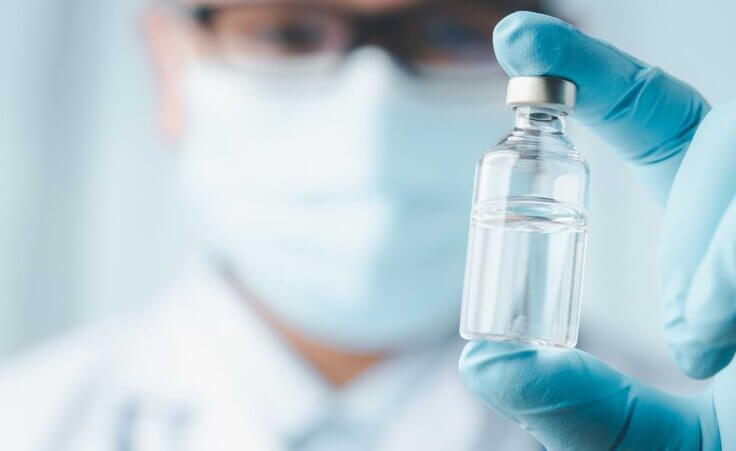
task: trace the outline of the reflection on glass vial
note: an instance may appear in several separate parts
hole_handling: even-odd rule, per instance
[[[510,81],[509,102],[516,109],[516,125],[513,131],[479,161],[471,217],[460,333],[465,339],[515,340],[540,344],[573,347],[577,341],[587,225],[588,166],[564,134],[564,118],[574,102],[574,85],[564,80],[536,77],[523,77],[529,79],[520,84],[516,78],[516,93]],[[573,99],[560,97],[571,90]]]

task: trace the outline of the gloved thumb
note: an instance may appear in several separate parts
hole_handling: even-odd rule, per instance
[[[736,132],[733,125],[736,117],[736,97],[715,107],[702,122],[677,174],[663,222],[660,256],[663,313],[666,338],[680,367],[691,376],[701,378],[714,375],[730,362],[736,350],[736,180],[733,169],[736,165]]]
[[[614,146],[619,155],[634,163],[643,180],[659,200],[664,201],[667,197],[681,159],[700,122],[709,109],[707,102],[696,90],[656,68],[648,65],[602,41],[593,38],[557,18],[530,12],[516,12],[506,17],[495,26],[493,37],[494,51],[501,66],[511,76],[525,76],[548,75],[572,80],[578,87],[577,106],[573,117]]]
[[[460,372],[467,386],[497,412],[517,422],[550,450],[671,449],[720,449],[720,439],[711,396],[692,398],[679,397],[660,392],[617,372],[581,350],[531,346],[522,344],[475,341],[467,344],[460,358]]]

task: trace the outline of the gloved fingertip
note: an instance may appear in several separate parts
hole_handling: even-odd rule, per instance
[[[533,348],[522,343],[489,341],[476,340],[466,344],[461,354],[459,362],[459,369],[462,374],[467,374],[481,370],[487,370],[489,366],[502,360],[507,360],[515,353],[522,351],[535,352]]]
[[[484,360],[485,351],[484,346],[484,342],[480,341],[471,341],[465,345],[458,361],[458,369],[461,377],[468,388],[474,392],[478,392],[483,384],[482,379],[479,374],[478,370],[481,366]]]
[[[500,412],[511,412],[517,404],[525,402],[519,400],[523,398],[522,393],[527,384],[528,380],[535,378],[535,371],[538,353],[538,349],[530,345],[513,342],[475,341],[466,344],[459,361],[459,368],[460,374],[466,386],[478,396]]]
[[[518,11],[507,16],[498,23],[494,29],[493,36],[494,51],[497,59],[502,68],[511,76],[559,75],[555,69],[555,65],[561,59],[561,55],[568,48],[565,44],[574,28],[562,20],[542,14],[525,11]]]
[[[517,350],[529,346],[520,343],[509,341],[498,341],[474,340],[467,343],[463,349],[461,356],[461,358],[471,359],[472,358],[486,358],[500,354]]]
[[[678,349],[673,352],[675,361],[680,369],[691,378],[698,379],[705,379],[713,376],[730,363],[734,354],[734,348],[727,348],[703,350],[687,349]]]

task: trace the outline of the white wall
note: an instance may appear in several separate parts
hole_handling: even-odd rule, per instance
[[[4,20],[0,32],[0,54],[2,58],[0,117],[0,358],[78,323],[140,305],[160,290],[191,251],[182,244],[187,224],[173,224],[178,200],[172,193],[172,153],[160,145],[155,127],[153,91],[139,33],[140,0],[77,0],[69,2],[46,0],[27,0],[4,4]]]

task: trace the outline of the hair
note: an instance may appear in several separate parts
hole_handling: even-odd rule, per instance
[[[474,0],[479,3],[497,3],[510,8],[511,9],[521,9],[539,12],[549,11],[552,3],[548,0]],[[181,6],[185,4],[187,0],[149,0],[149,2],[155,4]]]

